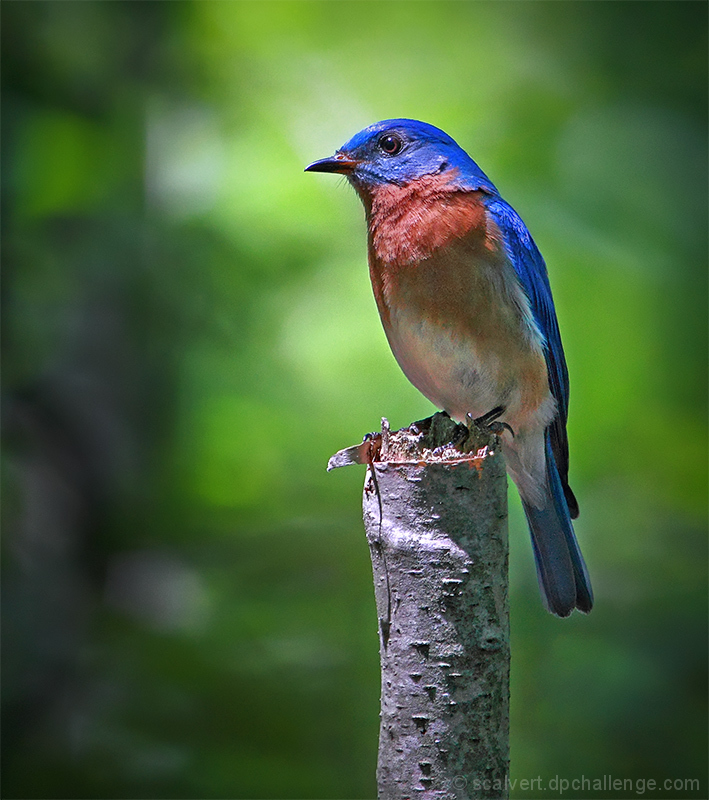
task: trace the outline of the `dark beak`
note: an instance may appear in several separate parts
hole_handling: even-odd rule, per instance
[[[350,174],[359,162],[341,152],[337,152],[334,156],[316,161],[305,168],[305,171],[332,173]]]

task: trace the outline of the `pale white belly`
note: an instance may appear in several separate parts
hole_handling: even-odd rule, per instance
[[[475,342],[455,335],[447,327],[415,318],[412,314],[400,311],[392,311],[390,315],[390,328],[386,331],[393,354],[406,376],[417,389],[439,408],[445,410],[454,418],[464,420],[467,412],[479,417],[501,403],[509,393],[499,358],[490,353],[480,354]]]
[[[454,332],[451,326],[428,321],[409,311],[391,309],[387,334],[394,356],[409,380],[437,407],[446,411],[455,419],[463,421],[468,413],[478,418],[499,405],[507,409],[501,418],[517,430],[523,431],[531,427],[545,426],[553,416],[554,402],[549,390],[544,360],[540,353],[530,349],[521,334],[502,336],[492,345],[490,335],[479,338]]]
[[[543,376],[535,375],[529,381],[539,354],[524,353],[524,349],[512,345],[508,353],[488,346],[484,349],[474,338],[457,336],[447,327],[419,319],[402,311],[391,313],[387,334],[392,351],[406,376],[437,408],[445,410],[456,420],[464,422],[468,413],[477,418],[499,406],[506,407],[499,419],[512,427],[514,437],[506,431],[502,434],[501,442],[509,471],[523,496],[529,502],[539,506],[543,498],[542,484],[544,479],[544,430],[555,414],[556,405],[548,388],[545,367]]]

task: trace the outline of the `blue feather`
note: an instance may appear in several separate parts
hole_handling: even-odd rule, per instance
[[[587,568],[574,533],[563,490],[551,448],[550,436],[547,430],[546,446],[547,481],[545,488],[545,507],[540,509],[522,501],[531,534],[539,583],[547,609],[558,616],[566,617],[576,608],[587,614],[593,608],[593,594]]]
[[[556,401],[558,414],[550,425],[551,448],[559,474],[565,498],[572,518],[576,518],[579,512],[577,502],[568,483],[568,440],[566,428],[568,415],[569,393],[568,373],[545,262],[525,224],[514,210],[498,196],[488,200],[488,209],[502,232],[508,257],[529,300],[534,319],[544,339],[544,351],[551,393]]]

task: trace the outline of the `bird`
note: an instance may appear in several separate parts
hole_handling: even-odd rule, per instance
[[[344,174],[363,202],[367,224],[369,273],[378,310],[391,350],[406,377],[430,401],[460,423],[474,418],[496,425],[508,472],[519,492],[530,531],[543,604],[550,613],[567,618],[575,609],[588,614],[594,603],[588,571],[572,526],[580,508],[568,482],[569,452],[567,431],[569,378],[545,261],[523,221],[480,167],[447,133],[427,123],[410,119],[389,119],[370,125],[353,136],[331,156],[309,164],[304,171]]]

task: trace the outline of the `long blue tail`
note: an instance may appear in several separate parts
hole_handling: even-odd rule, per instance
[[[585,613],[589,613],[593,606],[593,594],[587,569],[573,530],[571,519],[551,447],[548,430],[545,441],[547,474],[544,508],[538,509],[522,501],[530,529],[540,587],[545,606],[551,613],[565,618],[576,608]]]

